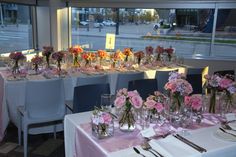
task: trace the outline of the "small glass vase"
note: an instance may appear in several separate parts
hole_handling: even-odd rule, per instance
[[[102,139],[113,136],[114,134],[114,123],[112,119],[111,123],[107,124],[97,124],[99,125],[92,123],[92,134],[99,139]]]
[[[209,113],[216,113],[216,99],[217,91],[213,89],[214,90],[211,90],[210,94],[209,109]]]
[[[181,108],[183,105],[183,96],[170,95],[172,96],[170,96],[169,105],[169,121],[174,125],[180,126],[181,124]]]
[[[221,94],[219,96],[219,103],[221,106],[221,110],[222,114],[230,113],[233,112],[233,107],[234,109],[233,102],[233,94],[232,94],[227,91],[223,91],[225,92],[221,92]]]
[[[130,132],[134,131],[135,129],[135,116],[133,108],[131,106],[127,105],[128,106],[130,107],[124,107],[126,108],[122,110],[120,115],[119,122],[119,128],[121,131]]]

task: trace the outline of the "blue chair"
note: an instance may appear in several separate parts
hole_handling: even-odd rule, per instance
[[[168,82],[169,74],[169,73],[174,71],[178,72],[178,69],[174,70],[164,71],[158,71],[157,69],[155,77],[157,81],[158,92],[159,91],[161,92],[164,93],[166,92],[164,88],[165,84]]]
[[[19,106],[17,109],[19,123],[18,121],[18,138],[20,146],[21,144],[21,132],[23,128],[24,148],[24,157],[27,157],[28,153],[28,131],[29,127],[33,127],[32,124],[37,124],[52,122],[56,122],[64,119],[65,111],[64,85],[62,80],[60,79],[51,79],[53,80],[27,81],[26,86],[26,93],[25,106]],[[56,134],[56,123],[54,126],[54,138]]]
[[[190,94],[201,94],[203,93],[202,82],[202,74],[187,74],[186,79],[192,86],[193,90],[194,91]]]
[[[136,73],[119,73],[118,76],[116,86],[116,90],[114,91],[120,90],[118,89],[126,88],[128,89],[129,80],[130,81],[144,79],[144,72],[140,72]]]
[[[202,73],[204,69],[205,68],[187,68],[187,75],[190,74],[202,74]]]
[[[78,86],[74,88],[74,92],[73,107],[73,113],[75,113],[89,111],[93,110],[95,106],[100,106],[101,96],[103,94],[110,94],[110,88],[109,84],[92,84],[94,85],[90,85]]]
[[[77,78],[77,84],[75,85],[80,86],[84,85],[97,84],[104,84],[109,82],[108,79],[108,75],[93,75],[95,76],[80,77]]]
[[[137,90],[144,101],[145,99],[146,101],[146,98],[150,95],[154,93],[155,90],[156,92],[158,88],[157,87],[157,80],[155,79],[143,79],[139,80],[129,81],[128,90]]]

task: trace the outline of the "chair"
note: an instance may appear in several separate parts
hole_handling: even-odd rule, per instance
[[[177,70],[161,71],[158,71],[157,69],[155,77],[157,81],[158,92],[159,91],[163,93],[165,92],[165,91],[164,87],[167,82],[168,82],[169,74],[169,73],[174,71],[178,72],[178,68]]]
[[[95,75],[97,76],[82,77],[78,77],[77,82],[77,86],[87,85],[94,84],[103,84],[108,83],[108,75]]]
[[[187,75],[190,74],[202,74],[202,73],[204,69],[205,68],[187,68]]]
[[[123,88],[128,88],[128,85],[129,81],[144,79],[144,72],[139,72],[137,73],[119,73],[118,76],[116,86],[116,90],[114,91],[116,91]]]
[[[140,80],[137,80],[129,81],[128,88],[128,90],[137,90],[144,101],[145,99],[146,101],[146,99],[149,95],[154,93],[155,90],[156,92],[158,88],[157,87],[157,80],[155,79],[144,79]]]
[[[228,74],[228,75],[232,75],[231,76],[230,78],[234,80],[235,80],[235,76],[233,75],[235,75],[235,71],[233,70],[224,70],[220,71],[215,71],[214,74],[220,74],[218,75],[224,76]]]
[[[32,124],[37,124],[51,122],[56,122],[64,119],[65,112],[65,108],[64,101],[65,101],[64,94],[64,88],[63,81],[60,79],[51,79],[53,80],[31,81],[27,81],[26,86],[26,91],[25,106],[19,106],[18,109],[18,135],[19,144],[21,145],[21,131],[23,128],[24,150],[24,157],[27,157],[28,153],[28,132],[29,126],[30,128]],[[54,126],[54,138],[56,134],[56,123]]]
[[[101,95],[104,94],[110,94],[110,88],[109,84],[92,84],[94,85],[90,85],[78,86],[74,88],[74,92],[73,107],[73,112],[76,113],[81,112],[90,111],[94,109],[94,106],[100,106]]]
[[[193,90],[194,91],[190,94],[202,94],[203,90],[202,92],[203,88],[202,90],[202,75],[201,73],[199,74],[187,74],[186,79],[192,86]]]

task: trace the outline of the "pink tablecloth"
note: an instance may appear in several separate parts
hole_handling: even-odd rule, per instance
[[[141,144],[143,138],[141,137],[140,130],[137,129],[133,132],[128,133],[126,132],[122,132],[117,128],[115,129],[114,136],[112,137],[100,140],[93,136],[92,134],[90,122],[85,124],[82,124],[76,128],[75,143],[75,148],[74,157],[95,157],[93,156],[100,157],[104,157],[108,155],[109,153],[117,151]],[[208,114],[204,114],[204,118],[202,122],[203,123],[198,124],[194,123],[189,129],[198,129],[200,128],[207,127],[215,125],[219,123],[223,120],[220,116],[207,113]],[[180,128],[173,127],[170,123],[166,123],[160,127],[156,125],[155,127],[154,125],[154,130],[159,134],[166,133],[164,132],[170,131],[175,132],[183,130],[184,128]]]

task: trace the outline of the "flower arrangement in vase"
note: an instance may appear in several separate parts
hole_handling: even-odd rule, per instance
[[[164,52],[164,48],[160,46],[157,46],[155,51],[157,54],[156,60],[159,61],[161,60],[161,56]]]
[[[209,112],[212,113],[216,113],[216,98],[218,94],[223,92],[223,97],[222,95],[221,101],[226,100],[224,101],[226,106],[226,108],[230,108],[231,105],[232,107],[232,93],[233,95],[236,91],[235,82],[229,77],[227,75],[223,77],[218,75],[219,74],[215,74],[213,75],[205,75],[204,77],[206,78],[206,82],[204,86],[208,89],[209,89],[210,93],[210,101]]]
[[[89,52],[85,52],[87,53],[83,53],[82,56],[85,61],[85,67],[91,66],[91,63],[94,59],[95,61],[95,55],[96,57],[95,53]]]
[[[144,58],[144,52],[143,51],[139,51],[135,53],[134,54],[134,55],[137,59],[138,66],[139,65],[141,64],[141,59]]]
[[[51,55],[54,51],[52,46],[43,46],[43,48],[42,55],[46,57],[47,68],[51,67],[50,66],[50,62],[48,61],[50,61],[50,57]]]
[[[120,130],[125,131],[134,131],[135,127],[135,110],[140,109],[143,105],[143,101],[139,94],[136,90],[132,91],[129,91],[125,88],[121,89],[117,92],[116,98],[114,102],[115,107],[118,109],[120,109],[119,122],[119,126]]]
[[[69,52],[73,55],[73,65],[76,66],[80,67],[79,58],[79,54],[80,56],[83,52],[84,51],[82,47],[78,45],[74,46],[73,46],[69,48]]]
[[[38,56],[40,55],[35,55],[31,60],[32,64],[33,62],[34,68],[32,69],[34,69],[36,74],[38,74],[39,66],[39,65],[43,63],[43,57]]]
[[[52,59],[56,60],[57,62],[57,66],[59,75],[60,75],[61,69],[61,65],[62,59],[63,59],[65,54],[64,51],[57,51],[59,52],[54,52],[52,55]]]
[[[126,48],[123,50],[123,54],[125,55],[125,60],[123,61],[127,62],[129,57],[133,55],[132,48]]]
[[[24,60],[26,57],[21,53],[23,52],[11,52],[9,56],[10,59],[14,60],[14,64],[12,68],[12,72],[13,74],[20,73],[19,64],[19,60]]]
[[[192,109],[194,115],[197,117],[196,122],[199,123],[201,122],[203,109],[203,102],[202,95],[196,94],[189,96],[185,96],[184,100],[184,104],[188,107]]]
[[[158,120],[156,121],[161,121],[161,116],[163,112],[165,107],[167,104],[167,99],[168,99],[165,95],[158,91],[156,91],[155,90],[154,95],[151,95],[147,97],[145,102],[144,103],[144,109],[148,109],[149,111],[150,116],[150,120],[153,121]]]
[[[111,114],[100,109],[97,108],[93,111],[91,120],[92,126],[92,134],[98,138],[98,139],[102,139],[108,137],[113,136],[114,132],[114,127],[113,118]]]
[[[108,56],[107,52],[104,50],[99,50],[98,49],[97,54],[100,59],[99,62],[100,60],[100,67],[102,65],[102,61],[104,61]]]
[[[116,67],[116,63],[124,60],[125,56],[119,49],[117,50],[116,51],[116,52],[110,55],[110,56],[112,63],[111,68],[115,68]]]

